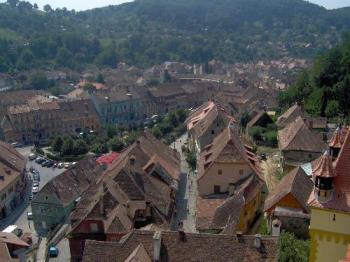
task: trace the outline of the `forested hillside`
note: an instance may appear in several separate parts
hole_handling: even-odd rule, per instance
[[[314,115],[326,116],[330,118],[343,117],[349,120],[350,114],[350,34],[342,44],[337,47],[330,50],[323,55],[318,57],[315,61],[314,67],[310,70],[301,74],[298,80],[287,91],[280,93],[280,105],[283,107],[290,106],[292,103],[299,102],[304,104],[306,110],[310,113]]]
[[[42,12],[29,3],[16,0],[8,0],[8,2],[0,5],[0,71],[13,71],[31,68],[67,67],[78,70],[92,64],[100,66],[115,66],[120,61],[139,66],[147,66],[168,60],[205,63],[213,58],[230,63],[278,58],[285,56],[298,57],[310,57],[339,43],[343,33],[350,29],[350,8],[329,11],[316,5],[300,0],[155,0],[139,0],[129,3],[81,12],[70,11],[64,8],[53,10],[48,4]]]

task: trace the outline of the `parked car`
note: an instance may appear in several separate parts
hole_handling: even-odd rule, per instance
[[[56,247],[50,247],[49,250],[48,254],[49,252],[49,257],[57,257],[59,253],[59,249]]]
[[[68,168],[72,165],[69,163],[65,163],[64,166],[64,168]]]
[[[50,168],[51,167],[55,164],[54,163],[52,160],[48,160],[46,164],[46,167]]]
[[[39,173],[35,173],[34,175],[33,173],[33,180],[36,181],[40,181],[40,174]]]
[[[41,157],[37,157],[35,161],[37,164],[40,164],[45,161],[45,159]]]
[[[39,187],[37,186],[33,186],[32,189],[32,193],[35,194],[39,192]]]
[[[33,199],[33,195],[32,192],[29,196],[29,200],[32,200]]]
[[[30,155],[29,153],[28,159],[31,161],[35,160],[37,158],[36,154],[32,153]]]
[[[58,163],[57,167],[61,169],[62,168],[64,168],[64,163],[60,162],[61,163]]]
[[[44,160],[41,164],[42,167],[47,167],[48,163],[49,165],[49,160]]]
[[[35,186],[39,187],[39,181],[36,180],[33,182],[33,186]]]
[[[58,167],[58,163],[56,162],[54,162],[53,167],[53,168],[57,168]]]
[[[31,212],[27,212],[27,220],[32,220],[33,218],[33,213]]]

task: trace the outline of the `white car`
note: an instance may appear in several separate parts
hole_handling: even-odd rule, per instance
[[[33,187],[39,187],[39,181],[34,181],[33,183]]]
[[[62,168],[64,168],[64,163],[60,162],[61,163],[58,163],[57,167],[61,169]]]
[[[35,194],[39,192],[39,186],[33,186],[32,189],[32,193]]]
[[[64,168],[68,168],[72,165],[70,163],[64,163]]]
[[[36,159],[38,157],[33,153],[31,153],[28,157],[29,160],[32,161]]]

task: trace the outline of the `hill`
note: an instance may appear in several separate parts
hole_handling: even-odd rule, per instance
[[[69,67],[78,70],[90,64],[96,64],[102,66],[115,66],[118,60],[139,66],[147,66],[168,60],[174,60],[195,63],[204,63],[214,58],[227,62],[244,62],[265,59],[279,58],[284,56],[301,57],[310,57],[339,43],[343,33],[350,27],[350,8],[327,10],[321,7],[302,0],[158,0],[143,0],[81,12],[69,11],[65,9],[53,10],[46,5],[45,12],[36,9],[28,3],[11,0],[11,4],[0,4],[0,71],[17,70],[40,67]]]

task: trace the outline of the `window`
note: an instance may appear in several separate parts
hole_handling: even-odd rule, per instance
[[[45,214],[45,212],[46,212],[44,207],[39,207],[40,212],[41,214]]]
[[[215,133],[214,129],[213,131],[212,129],[211,134],[214,135]]]
[[[220,168],[218,171],[218,175],[222,175],[222,170]]]
[[[97,223],[91,223],[90,226],[90,231],[93,232],[98,232],[98,227]]]
[[[308,155],[311,160],[312,156],[312,155],[310,154]]]
[[[239,171],[239,175],[243,175],[243,169],[240,169]]]
[[[222,191],[221,190],[219,185],[214,185],[214,194],[218,194]]]

